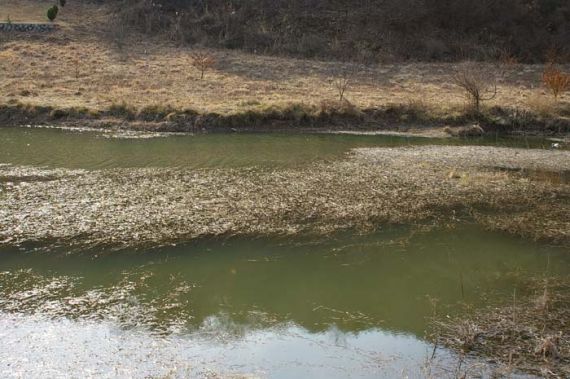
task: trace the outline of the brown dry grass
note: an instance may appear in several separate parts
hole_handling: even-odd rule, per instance
[[[0,2],[0,22],[5,22],[8,18],[13,22],[22,22],[37,23],[48,22],[46,15],[47,9],[55,3],[49,0],[29,1],[6,1],[4,0]],[[63,15],[63,11],[61,15]]]
[[[367,66],[254,55],[236,51],[209,51],[219,64],[201,81],[200,74],[192,65],[192,47],[177,47],[162,40],[149,40],[132,34],[120,48],[112,39],[112,20],[105,5],[81,3],[69,3],[58,18],[61,27],[59,31],[44,35],[25,35],[1,36],[4,40],[0,46],[0,104],[19,103],[65,108],[74,107],[86,107],[90,109],[106,109],[115,104],[125,103],[137,108],[155,105],[225,114],[233,114],[275,106],[285,106],[291,103],[319,104],[337,97],[333,81],[334,73],[343,68],[355,73],[345,97],[358,108],[376,107],[391,104],[422,104],[426,113],[453,115],[462,113],[465,106],[461,91],[450,83],[451,66],[447,64],[399,64]],[[500,82],[497,97],[486,105],[514,106],[529,109],[528,100],[547,95],[540,82],[543,69],[542,65],[509,65],[505,70],[505,79]],[[9,13],[12,20],[42,20],[47,2],[17,1],[0,0],[1,17]],[[565,113],[570,107],[570,95],[564,94],[552,112]]]

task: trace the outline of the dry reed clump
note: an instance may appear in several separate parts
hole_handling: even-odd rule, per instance
[[[467,316],[461,316],[446,320],[435,319],[432,323],[433,331],[429,334],[436,343],[459,351],[464,354],[481,355],[500,365],[497,374],[507,375],[516,371],[520,371],[551,378],[565,378],[570,376],[570,336],[569,332],[570,318],[570,282],[568,278],[548,278],[537,280],[531,280],[526,284],[523,292],[514,290],[510,304],[488,307]]]
[[[555,101],[548,97],[543,95],[534,94],[527,99],[527,104],[531,111],[542,117],[548,117],[553,115],[558,114],[558,109],[557,109]]]
[[[75,171],[43,181],[25,180],[27,169],[0,166],[0,177],[13,178],[18,170],[23,170],[19,183],[1,186],[0,207],[0,244],[14,245],[32,241],[53,241],[79,247],[113,246],[118,248],[159,246],[208,236],[225,235],[259,235],[309,233],[325,234],[345,229],[369,231],[382,225],[423,222],[457,222],[456,216],[479,210],[495,212],[499,215],[509,215],[514,211],[532,210],[538,204],[544,204],[545,210],[558,206],[549,199],[570,197],[568,185],[557,187],[491,169],[499,164],[553,170],[570,167],[570,152],[488,148],[484,147],[432,147],[381,149],[358,149],[346,160],[285,169],[220,169],[195,171],[182,169],[118,169],[87,172]],[[540,224],[553,213],[542,212],[524,226],[541,234]],[[551,234],[558,239],[570,228],[570,220],[560,215],[558,230]],[[450,170],[455,170],[456,175],[449,177]]]

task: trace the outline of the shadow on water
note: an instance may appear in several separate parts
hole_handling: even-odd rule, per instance
[[[0,163],[41,166],[53,168],[79,168],[90,169],[113,168],[169,167],[207,168],[257,166],[292,166],[310,162],[336,159],[345,155],[350,149],[360,147],[392,147],[396,146],[445,144],[460,145],[470,144],[530,148],[547,148],[552,144],[545,139],[527,138],[501,138],[492,136],[474,139],[443,139],[378,135],[292,134],[240,134],[180,135],[152,138],[109,138],[105,132],[82,132],[54,129],[22,128],[0,128],[0,140],[2,144],[0,151]]]

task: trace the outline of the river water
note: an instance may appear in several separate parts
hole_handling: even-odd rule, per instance
[[[0,246],[0,377],[108,377],[165,378],[176,377],[347,378],[452,377],[460,357],[442,348],[435,349],[424,337],[430,316],[459,315],[467,309],[506,302],[528,277],[570,274],[570,256],[567,249],[534,243],[498,233],[487,232],[469,224],[454,228],[417,230],[410,227],[389,227],[369,235],[339,234],[325,239],[300,235],[296,238],[239,238],[190,241],[186,244],[147,251],[116,251],[94,250],[70,253],[63,248],[45,253],[39,246]],[[0,163],[46,167],[101,169],[117,167],[187,167],[191,168],[301,165],[319,160],[339,159],[353,147],[448,143],[443,140],[379,136],[257,134],[159,137],[155,138],[111,138],[105,133],[81,133],[52,129],[0,128]],[[506,146],[549,147],[546,141],[484,139],[477,143]],[[474,373],[489,375],[494,366],[470,357],[465,365]]]
[[[10,163],[16,165],[29,165],[56,168],[89,169],[155,167],[173,167],[196,168],[268,166],[287,166],[340,158],[352,148],[446,144],[469,144],[517,147],[547,148],[551,146],[551,141],[534,138],[514,139],[491,137],[465,140],[410,137],[379,135],[315,134],[237,134],[179,135],[166,137],[160,135],[148,139],[146,134],[85,131],[81,132],[49,128],[0,128],[0,163]]]

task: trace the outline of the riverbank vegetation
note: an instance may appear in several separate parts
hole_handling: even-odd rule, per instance
[[[567,278],[553,277],[547,277],[538,279],[525,279],[519,288],[514,288],[510,301],[473,311],[468,311],[460,317],[445,318],[440,315],[434,318],[430,335],[436,345],[450,347],[462,353],[464,357],[479,355],[485,357],[498,367],[496,374],[501,377],[523,372],[547,378],[564,378],[570,376],[570,338],[568,334],[568,326],[570,322],[570,284]]]
[[[271,128],[287,126],[374,129],[419,126],[453,126],[477,122],[491,131],[512,132],[530,130],[535,133],[568,134],[570,120],[570,98],[567,91],[561,90],[553,97],[548,73],[554,68],[564,77],[569,70],[562,51],[544,59],[548,64],[524,64],[513,58],[495,58],[472,64],[485,77],[494,78],[491,88],[497,90],[492,99],[480,102],[478,109],[464,95],[465,88],[457,83],[457,69],[463,66],[454,62],[373,61],[321,60],[262,55],[240,50],[220,50],[204,48],[199,44],[182,44],[165,39],[164,33],[141,34],[138,27],[128,22],[117,23],[112,14],[113,6],[81,2],[67,5],[58,30],[48,34],[1,34],[0,61],[2,76],[0,83],[0,102],[4,107],[2,124],[42,123],[83,122],[87,119],[105,119],[106,124],[176,131],[244,127]],[[44,9],[32,2],[17,4],[32,15]],[[35,110],[21,118],[13,108]],[[345,83],[340,102],[337,83],[344,78]],[[10,1],[0,2],[6,11],[14,7]],[[207,65],[196,67],[198,54]],[[12,20],[24,11],[13,11]]]
[[[291,103],[280,106],[258,107],[231,114],[203,113],[194,109],[178,109],[167,106],[153,105],[137,108],[124,103],[113,104],[107,108],[96,110],[83,107],[62,108],[49,106],[32,105],[18,102],[0,107],[0,122],[5,126],[38,125],[56,125],[74,127],[93,127],[103,129],[129,129],[143,131],[174,132],[283,131],[351,130],[359,131],[390,130],[430,134],[435,128],[452,136],[480,136],[486,133],[510,135],[533,135],[566,137],[570,131],[570,119],[560,118],[508,108],[495,107],[488,109],[483,113],[465,113],[460,110],[448,112],[427,108],[424,103],[391,104],[374,108],[360,109],[344,99],[343,101],[325,101],[317,105]]]

